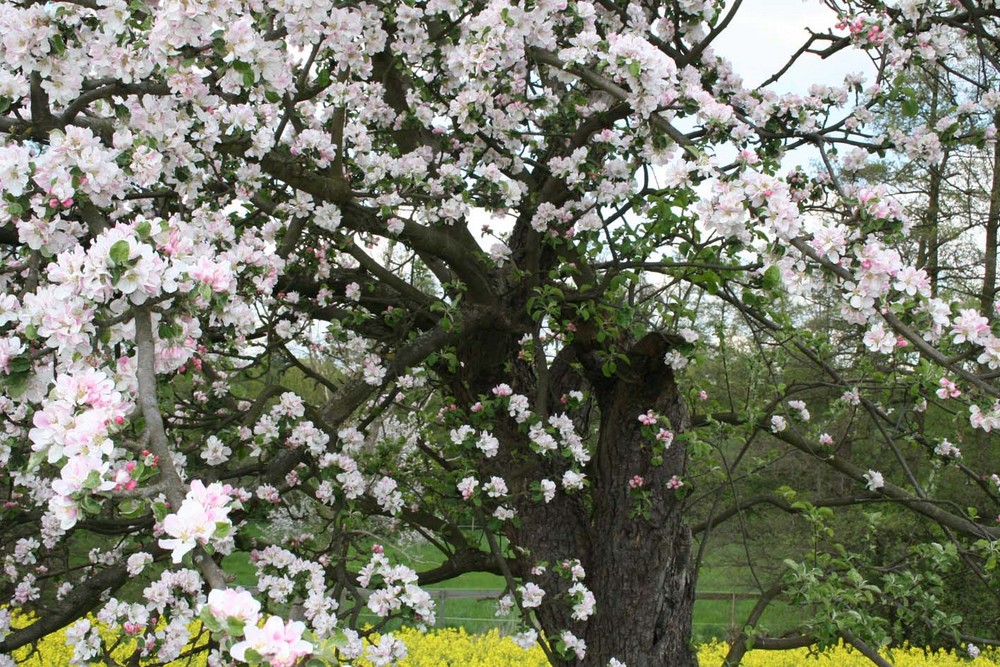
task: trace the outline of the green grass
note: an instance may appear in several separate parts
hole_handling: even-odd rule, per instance
[[[732,636],[742,628],[755,604],[755,600],[696,600],[694,612],[694,640],[699,643]],[[707,557],[699,573],[698,591],[752,593],[758,590],[749,568],[740,562],[739,549],[734,545],[713,550]],[[456,598],[445,599],[437,597],[438,627],[462,627],[471,632],[486,631],[495,628],[503,629],[513,627],[515,621],[496,618],[494,599]],[[393,546],[386,544],[385,549],[391,561],[405,563],[419,572],[431,569],[442,562],[441,554],[431,545]],[[492,573],[465,573],[452,580],[427,586],[427,590],[501,590],[505,587],[503,578]],[[797,611],[782,601],[773,601],[762,616],[760,626],[771,634],[779,634],[794,628],[798,616]]]
[[[471,572],[450,580],[425,586],[435,597],[437,608],[437,627],[461,627],[470,632],[484,632],[492,629],[511,630],[517,625],[515,617],[497,618],[495,597],[465,598],[447,597],[444,591],[462,590],[499,591],[504,589],[504,578],[490,573]],[[741,560],[738,545],[728,545],[714,549],[707,555],[699,573],[698,588],[699,592],[728,592],[753,593],[758,590],[750,570]],[[755,600],[732,599],[716,600],[701,599],[695,602],[693,637],[696,642],[705,642],[734,636],[745,623],[755,604]],[[406,564],[419,572],[431,570],[445,560],[438,550],[430,544],[394,544],[384,541],[383,546],[391,562]],[[779,634],[794,628],[799,613],[785,602],[773,601],[764,614],[759,626],[770,634]],[[238,552],[224,558],[226,570],[236,575],[236,584],[251,587],[255,581],[255,570],[246,553]],[[374,624],[380,620],[373,615],[362,614],[363,619]],[[357,567],[366,559],[358,558]],[[478,537],[470,533],[470,541]],[[772,583],[769,578],[764,585]]]
[[[446,598],[443,591],[452,590],[502,591],[505,586],[503,577],[494,574],[481,572],[470,572],[450,580],[425,586],[435,597],[437,608],[437,627],[461,627],[470,632],[483,632],[494,629],[509,630],[516,626],[514,617],[499,618],[495,615],[496,597],[470,598]],[[396,546],[385,544],[386,553],[392,562],[403,562],[418,572],[430,570],[443,562],[444,558],[436,548],[429,544],[406,546]],[[475,541],[475,535],[470,535],[470,541]],[[480,548],[487,548],[485,544],[479,544]],[[434,591],[442,592],[435,596]]]
[[[760,585],[767,587],[774,583],[775,573],[760,573],[761,581],[759,586],[746,562],[742,549],[737,543],[714,547],[708,551],[699,571],[697,586],[699,592],[714,592],[759,593]],[[694,637],[697,642],[707,642],[714,638],[724,639],[735,635],[742,628],[756,603],[756,599],[703,600],[696,600],[694,615]],[[769,634],[781,634],[795,628],[800,613],[785,602],[774,600],[768,605],[757,627]]]

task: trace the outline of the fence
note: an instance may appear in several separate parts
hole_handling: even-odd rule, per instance
[[[517,620],[510,617],[495,617],[492,605],[479,604],[497,600],[504,592],[499,589],[434,588],[427,590],[435,600],[438,625],[461,625],[472,631],[495,627],[505,634],[516,629]],[[746,616],[737,613],[737,601],[756,601],[760,595],[750,592],[720,591],[697,591],[695,600],[712,601],[729,601],[729,624],[714,622],[694,622],[695,627],[716,627],[720,636],[732,629],[741,628]],[[473,605],[454,603],[462,600],[472,601]],[[449,607],[458,613],[448,614]],[[470,613],[482,610],[481,616]]]

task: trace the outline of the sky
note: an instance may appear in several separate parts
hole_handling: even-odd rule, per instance
[[[836,15],[819,0],[744,0],[733,21],[714,43],[716,53],[732,62],[735,71],[742,76],[745,85],[756,87],[779,70],[810,36],[807,27],[818,33],[829,32],[837,22]],[[847,74],[863,72],[870,83],[876,70],[863,53],[854,49],[845,49],[825,60],[815,55],[805,54],[770,88],[779,93],[807,94],[810,86],[816,83],[840,85]],[[487,222],[495,230],[509,230],[509,221],[493,219],[484,211],[474,211],[470,229],[485,251],[496,239],[481,234],[481,226]],[[807,168],[818,159],[812,148],[804,147],[788,153],[783,161],[787,169],[798,164]]]
[[[733,62],[735,70],[743,76],[746,86],[757,86],[782,67],[793,53],[805,43],[809,36],[807,26],[817,32],[826,32],[836,23],[836,16],[818,0],[745,0],[734,20],[714,44],[716,52]],[[804,55],[772,88],[778,92],[805,93],[813,83],[840,84],[847,73],[864,72],[871,77],[875,71],[869,60],[861,53],[850,49],[846,49],[826,60],[814,55]]]
[[[714,44],[716,53],[732,62],[735,71],[741,75],[747,87],[756,87],[780,70],[809,37],[809,29],[817,33],[832,32],[843,35],[843,30],[835,30],[836,15],[819,0],[744,0],[735,18]],[[875,68],[868,57],[857,49],[847,48],[826,59],[813,54],[803,54],[777,82],[769,86],[774,92],[806,95],[813,84],[841,85],[847,74],[863,73],[868,84],[874,80]],[[787,153],[783,161],[787,169],[797,165],[808,168],[818,158],[812,147],[804,147]],[[815,47],[823,49],[827,43],[819,42]]]

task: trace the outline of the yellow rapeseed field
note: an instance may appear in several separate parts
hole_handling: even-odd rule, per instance
[[[481,634],[470,634],[459,628],[450,628],[423,633],[407,628],[396,634],[408,644],[409,656],[400,663],[402,667],[548,667],[541,649],[537,647],[527,650],[520,649],[510,638],[493,631]],[[742,666],[750,667],[871,667],[871,663],[860,654],[842,645],[817,656],[811,656],[806,649],[779,651],[751,651],[743,658]],[[942,651],[930,652],[914,648],[896,650],[887,656],[894,667],[995,667],[1000,664],[1000,652],[986,650],[974,661],[965,656]],[[26,648],[13,655],[18,664],[30,667],[62,667],[68,664],[73,650],[65,645],[65,631],[46,636],[39,644],[38,650],[30,654]],[[699,647],[699,660],[702,667],[716,667],[722,664],[727,648],[724,643],[714,642]],[[174,661],[169,667],[205,667],[204,653],[195,658]],[[358,667],[369,667],[366,662],[361,661]]]

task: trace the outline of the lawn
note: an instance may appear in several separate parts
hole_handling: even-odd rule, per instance
[[[484,632],[492,629],[509,630],[517,624],[514,620],[495,617],[495,597],[504,587],[503,577],[487,573],[468,573],[449,581],[427,586],[428,590],[436,591],[438,626],[444,628],[461,627],[470,632]],[[755,603],[755,599],[700,599],[695,602],[693,639],[699,643],[730,637],[743,626]],[[713,551],[706,559],[699,573],[698,593],[721,593],[754,594],[757,590],[749,569],[739,561],[739,554],[733,549],[724,548]],[[431,569],[442,562],[441,554],[430,544],[400,545],[385,544],[386,554],[395,562],[402,562],[419,571]],[[794,627],[798,612],[782,601],[773,601],[765,612],[759,626],[769,634],[781,634]],[[476,591],[494,591],[493,597],[462,597]],[[375,623],[376,617],[371,615],[370,620]]]

